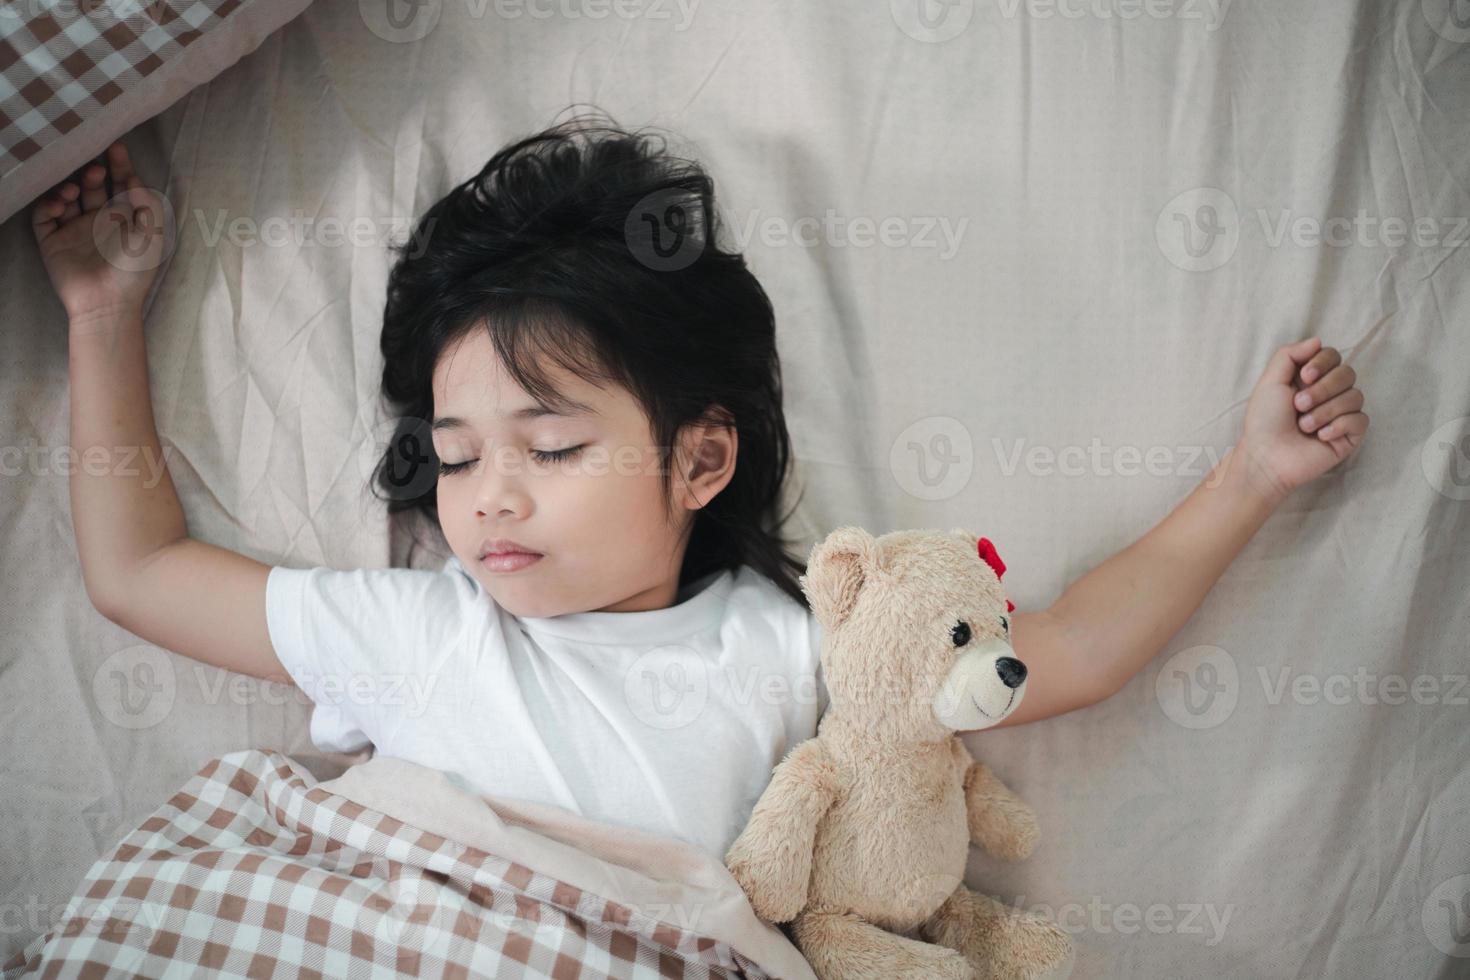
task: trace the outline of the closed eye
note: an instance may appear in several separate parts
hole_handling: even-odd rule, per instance
[[[554,462],[569,458],[577,453],[583,446],[579,445],[552,451],[531,450],[531,455],[539,462]]]
[[[581,450],[583,446],[579,445],[558,450],[545,451],[537,450],[532,450],[531,455],[538,463],[548,463],[560,461],[571,457]],[[464,471],[476,463],[479,459],[473,459],[454,463],[448,463],[441,461],[439,471],[441,476],[447,476]]]

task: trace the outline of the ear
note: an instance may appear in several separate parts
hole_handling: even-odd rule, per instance
[[[680,464],[676,492],[681,506],[696,511],[704,507],[729,484],[734,475],[738,448],[738,433],[734,425],[717,420],[690,424],[680,434]]]
[[[958,537],[967,544],[969,551],[975,551],[980,537],[968,529],[961,527],[954,527],[949,533]]]
[[[864,586],[879,569],[879,551],[874,537],[861,527],[849,525],[836,529],[814,547],[808,560],[806,572],[799,581],[815,615],[825,628],[834,629],[848,618]]]

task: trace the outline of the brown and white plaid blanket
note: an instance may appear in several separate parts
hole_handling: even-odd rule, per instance
[[[48,3],[35,0],[5,0],[0,5],[0,175],[32,156],[53,137],[64,135],[91,114],[97,112],[214,27],[239,6],[242,0],[119,0],[107,3],[68,2]]]
[[[812,976],[780,931],[757,920],[722,867],[683,844],[589,822],[554,808],[516,807],[472,795],[441,773],[398,759],[376,758],[322,784],[279,751],[247,750],[216,758],[89,870],[58,925],[5,964],[3,976],[73,977],[192,975],[355,977],[359,976],[716,977]],[[362,800],[414,816],[413,823],[363,804]]]
[[[308,5],[310,0],[0,0],[0,221],[4,221],[57,182],[96,157],[111,142],[229,67]]]

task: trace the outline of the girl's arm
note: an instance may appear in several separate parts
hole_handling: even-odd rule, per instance
[[[1015,712],[991,728],[1030,722],[1090,705],[1116,693],[1161,650],[1193,613],[1220,575],[1291,490],[1326,472],[1357,449],[1369,424],[1352,367],[1341,364],[1338,352],[1313,338],[1277,349],[1249,400],[1241,439],[1182,503],[1137,541],[1078,579],[1045,611],[1013,615],[1011,641],[1019,659],[1029,667],[1026,695]]]
[[[265,584],[270,565],[188,538],[184,515],[161,450],[151,409],[142,307],[162,256],[163,230],[157,221],[162,212],[133,173],[126,151],[119,142],[107,150],[115,196],[109,202],[100,163],[83,168],[80,184],[67,181],[37,202],[32,217],[38,248],[69,319],[70,441],[77,462],[70,476],[71,511],[87,597],[101,613],[143,639],[202,661],[242,673],[290,683],[271,645],[265,617]]]

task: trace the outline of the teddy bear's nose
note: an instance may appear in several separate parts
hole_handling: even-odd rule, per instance
[[[1027,670],[1024,664],[1016,658],[1010,657],[999,657],[996,662],[996,669],[1004,685],[1012,689],[1017,688],[1025,679],[1027,675]]]

